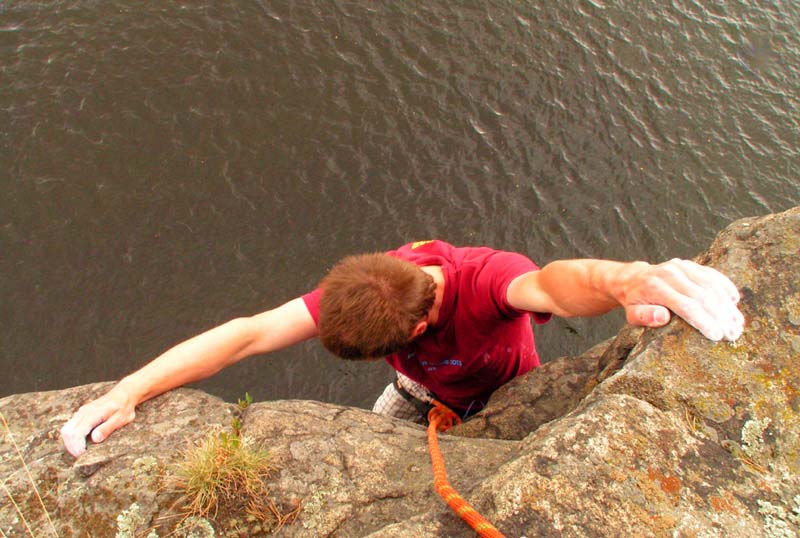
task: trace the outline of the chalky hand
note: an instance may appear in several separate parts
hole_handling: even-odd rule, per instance
[[[113,391],[80,407],[70,420],[63,425],[60,431],[65,447],[70,454],[77,457],[86,452],[86,443],[89,436],[93,442],[98,443],[104,441],[112,432],[129,423],[135,418],[134,406],[126,402],[124,398],[119,398]]]
[[[630,278],[624,301],[628,321],[633,324],[654,327],[662,326],[668,322],[673,311],[709,339],[715,341],[725,340],[734,341],[741,336],[745,319],[737,307],[740,297],[737,288],[726,276],[712,268],[686,260],[674,259],[659,265],[642,268]]]

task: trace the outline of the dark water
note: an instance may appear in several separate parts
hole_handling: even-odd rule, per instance
[[[403,3],[382,6],[372,2],[147,2],[143,1],[0,2],[0,394],[49,389],[120,377],[175,342],[232,317],[259,312],[310,289],[335,260],[348,253],[392,248],[405,241],[432,238],[523,251],[539,262],[578,256],[658,260],[698,254],[721,228],[736,218],[778,211],[799,204],[800,5],[793,2],[539,2]],[[201,386],[230,400],[248,391],[257,399],[297,397],[368,406],[391,374],[384,365],[341,363],[312,342],[269,357],[249,359]],[[553,322],[536,333],[544,359],[577,353],[617,331],[620,315],[599,320]]]

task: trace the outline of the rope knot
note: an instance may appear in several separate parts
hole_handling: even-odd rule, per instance
[[[428,411],[428,421],[430,425],[435,423],[438,431],[446,432],[455,425],[461,424],[461,419],[457,413],[442,403],[434,399],[432,402],[433,407]]]

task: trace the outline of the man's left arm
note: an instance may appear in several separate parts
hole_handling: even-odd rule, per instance
[[[745,320],[737,306],[740,296],[734,284],[720,272],[687,260],[674,259],[658,265],[641,262],[627,263],[603,260],[585,259],[555,261],[536,271],[528,272],[514,279],[508,286],[507,299],[510,305],[522,310],[534,312],[548,312],[564,317],[601,315],[617,307],[625,308],[627,321],[634,325],[657,327],[665,325],[674,312],[711,340],[736,340],[741,334]]]

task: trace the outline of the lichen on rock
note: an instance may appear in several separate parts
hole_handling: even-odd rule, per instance
[[[137,532],[145,522],[145,518],[142,514],[140,506],[134,502],[128,508],[118,515],[116,519],[117,527],[115,538],[136,538]]]
[[[741,436],[742,442],[742,449],[747,456],[753,459],[759,459],[765,451],[765,445],[764,436],[765,430],[772,424],[772,419],[767,416],[762,419],[752,419],[747,421],[742,428],[742,432]]]

